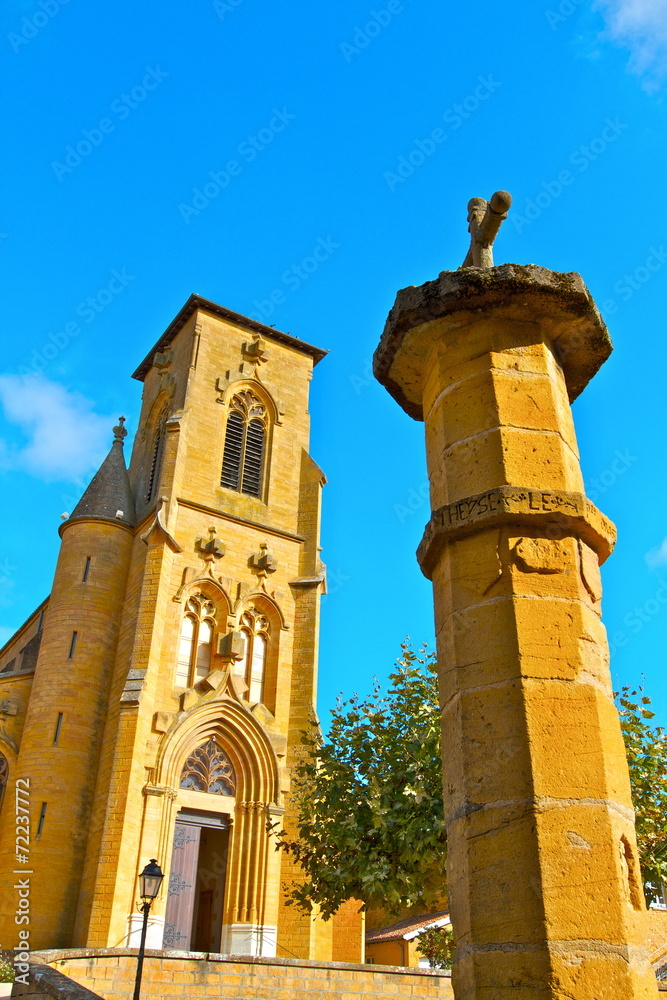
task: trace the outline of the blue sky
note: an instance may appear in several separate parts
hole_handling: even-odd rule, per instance
[[[71,508],[108,447],[112,422],[123,412],[135,430],[141,390],[128,376],[193,290],[330,350],[314,378],[312,454],[326,471],[323,542],[331,590],[323,602],[320,703],[323,716],[338,692],[368,691],[374,675],[386,677],[403,637],[432,642],[431,588],[413,558],[428,514],[422,425],[412,422],[370,375],[370,360],[397,290],[459,266],[467,249],[466,205],[470,197],[507,188],[515,205],[498,241],[496,259],[581,272],[608,322],[616,352],[574,407],[588,494],[619,527],[619,547],[604,568],[604,615],[612,642],[615,684],[645,684],[662,722],[667,722],[667,539],[665,454],[667,239],[665,231],[667,0],[517,2],[452,4],[413,0],[342,0],[326,5],[293,0],[98,1],[6,0],[0,14],[4,103],[4,204],[0,236],[5,291],[0,460],[5,474],[0,555],[0,637],[6,638],[47,594],[57,554],[59,514]],[[330,252],[312,274],[299,266],[324,241]]]

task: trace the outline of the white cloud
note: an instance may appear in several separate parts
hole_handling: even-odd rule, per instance
[[[660,546],[647,552],[645,558],[647,565],[652,569],[661,568],[659,567],[667,566],[667,536]]]
[[[63,386],[40,375],[28,378],[15,375],[0,376],[0,404],[4,410],[5,422],[21,429],[25,441],[19,443],[0,438],[0,463],[4,468],[19,469],[46,481],[74,481],[95,470],[111,446],[113,425],[117,418],[95,414],[92,402],[81,394],[69,391]]]
[[[643,78],[644,86],[650,93],[658,89],[667,76],[667,0],[597,0],[596,6],[600,9],[607,23],[607,33],[612,40],[630,50],[630,70]]]

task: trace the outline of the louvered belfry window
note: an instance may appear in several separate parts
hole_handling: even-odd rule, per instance
[[[229,415],[227,421],[221,480],[221,486],[257,497],[261,496],[266,436],[266,407],[250,390],[245,390],[234,395],[230,403]]]

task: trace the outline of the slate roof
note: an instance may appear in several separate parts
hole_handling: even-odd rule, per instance
[[[66,522],[61,526],[61,530],[67,524],[74,520],[89,519],[118,522],[132,528],[136,522],[135,508],[123,451],[123,441],[117,437],[110,451]],[[118,511],[123,511],[122,516],[116,516]]]

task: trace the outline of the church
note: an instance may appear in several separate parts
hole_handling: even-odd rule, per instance
[[[327,352],[193,294],[133,374],[144,386],[141,415],[129,464],[124,457],[124,418],[114,427],[112,448],[80,500],[60,526],[61,546],[51,594],[0,651],[0,792],[6,791],[0,814],[0,946],[14,947],[17,868],[31,877],[30,949],[136,946],[142,918],[138,908],[138,874],[150,859],[157,858],[167,878],[151,911],[147,943],[152,948],[355,962],[363,961],[363,919],[358,901],[350,901],[328,922],[285,905],[286,892],[298,873],[269,836],[271,823],[293,828],[289,783],[303,732],[315,714],[320,597],[325,587],[325,570],[319,555],[320,495],[326,477],[309,455],[308,393],[313,369]],[[13,796],[17,778],[28,801],[29,827],[18,828]],[[25,834],[30,853],[17,863],[17,831]]]

